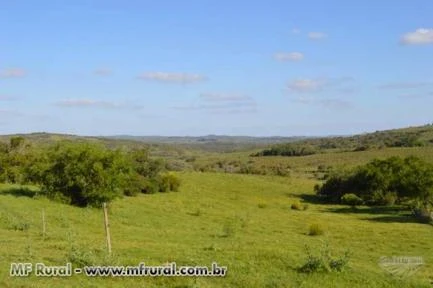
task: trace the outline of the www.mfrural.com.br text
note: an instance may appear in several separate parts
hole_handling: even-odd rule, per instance
[[[11,263],[10,270],[10,276],[15,277],[24,277],[32,275],[43,277],[65,277],[82,274],[91,277],[155,277],[162,276],[171,277],[175,276],[208,277],[225,277],[227,272],[227,267],[218,265],[216,262],[212,263],[210,267],[206,266],[178,266],[175,262],[159,266],[148,266],[143,262],[135,266],[86,266],[82,268],[73,268],[72,263],[67,263],[63,266],[54,266],[46,265],[43,263]]]

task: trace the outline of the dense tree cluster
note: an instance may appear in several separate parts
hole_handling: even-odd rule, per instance
[[[410,203],[414,208],[426,211],[431,211],[433,204],[433,165],[413,156],[405,158],[393,157],[383,160],[374,160],[365,165],[358,167],[351,171],[335,173],[329,176],[324,184],[316,187],[317,194],[326,200],[333,203],[340,203],[349,199],[343,195],[350,194],[355,195],[361,199],[364,204],[371,205],[384,205],[398,203]]]
[[[289,143],[285,144],[282,144],[276,145],[273,147],[264,150],[252,155],[253,156],[302,156],[311,155],[317,153],[318,149],[311,145],[305,144],[300,144]]]
[[[48,147],[33,147],[25,142],[23,137],[12,137],[8,146],[4,143],[0,144],[0,181],[4,182],[37,185],[41,187],[41,192],[51,198],[55,198],[78,206],[99,205],[103,202],[107,202],[123,195],[131,196],[141,193],[149,193],[173,191],[179,190],[180,181],[176,176],[165,171],[165,163],[158,159],[151,159],[146,149],[136,149],[129,151],[108,149],[104,146],[87,142],[80,142],[64,141]]]

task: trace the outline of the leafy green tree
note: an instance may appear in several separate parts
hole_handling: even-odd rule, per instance
[[[397,157],[393,157],[383,160],[374,160],[353,170],[331,175],[323,185],[315,189],[317,194],[321,196],[330,202],[339,203],[344,195],[348,193],[353,193],[368,204],[373,205],[393,204],[395,202],[403,203],[409,201],[416,203],[415,208],[424,209],[428,211],[432,210],[433,202],[433,165],[426,162],[416,157],[412,156],[404,159]]]
[[[48,164],[39,173],[39,179],[47,195],[53,198],[62,198],[74,205],[80,206],[99,205],[104,202],[108,202],[122,195],[133,170],[130,163],[122,152],[118,151],[112,151],[98,145],[86,143],[60,143],[48,151]]]

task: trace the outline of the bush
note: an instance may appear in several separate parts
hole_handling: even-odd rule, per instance
[[[160,188],[159,189],[159,184],[157,179],[145,179],[142,184],[141,188],[141,192],[145,194],[153,194],[159,192]]]
[[[366,164],[349,171],[331,174],[324,184],[315,188],[317,194],[329,202],[334,203],[341,203],[345,194],[349,191],[370,205],[391,205],[396,202],[403,202],[409,200],[416,200],[420,207],[428,205],[433,202],[433,165],[413,156],[405,158],[393,157],[383,160],[374,160]]]
[[[291,209],[296,210],[304,210],[304,211],[308,209],[308,204],[302,204],[301,202],[297,201],[291,204]]]
[[[259,206],[257,207],[262,209],[267,207],[267,204],[265,203],[260,203],[257,205]]]
[[[39,176],[39,180],[42,185],[44,192],[51,198],[59,198],[58,194],[61,194],[61,198],[67,199],[69,203],[79,206],[99,206],[104,202],[108,202],[122,195],[127,181],[131,174],[131,167],[124,156],[120,151],[110,151],[100,146],[86,143],[62,143],[57,145],[48,152],[48,162],[46,166]]]
[[[353,207],[358,205],[362,205],[363,204],[363,200],[356,195],[351,193],[347,194],[346,194],[341,197],[341,202],[344,204],[349,205]]]
[[[73,245],[68,252],[66,256],[67,261],[71,263],[75,266],[77,267],[81,267],[93,265],[95,264],[95,254],[90,251],[86,249],[78,248],[77,246]]]
[[[315,255],[308,246],[305,246],[307,257],[306,261],[299,269],[299,271],[304,273],[325,272],[333,272],[331,271],[340,272],[342,271],[348,266],[351,255],[350,250],[346,250],[342,256],[337,257],[333,257],[328,243],[325,242],[320,249],[319,253]]]
[[[388,206],[393,205],[397,202],[398,198],[397,193],[395,192],[385,192],[378,190],[380,191],[377,191],[373,192],[373,196],[371,200],[369,201],[374,205],[381,205]]]
[[[302,210],[302,206],[300,202],[298,201],[291,204],[291,209],[296,210]]]
[[[175,174],[171,173],[168,173],[162,176],[164,180],[165,178],[169,185],[169,190],[172,191],[178,191],[181,184],[180,178],[178,178]]]
[[[316,223],[309,225],[309,230],[308,235],[313,236],[323,235],[324,234],[324,230],[320,224]]]
[[[124,195],[129,196],[135,196],[142,192],[143,192],[143,188],[147,186],[148,180],[144,177],[138,174],[134,173],[127,178],[127,182],[125,186],[126,186],[124,190]]]
[[[163,176],[161,177],[159,177],[158,180],[159,192],[166,192],[170,191],[170,186],[169,179],[167,177]]]

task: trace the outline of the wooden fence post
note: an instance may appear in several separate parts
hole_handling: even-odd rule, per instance
[[[107,206],[105,202],[103,203],[104,219],[104,220],[106,236],[106,240],[107,244],[108,254],[111,255],[111,243],[109,227],[108,214],[107,210]]]

